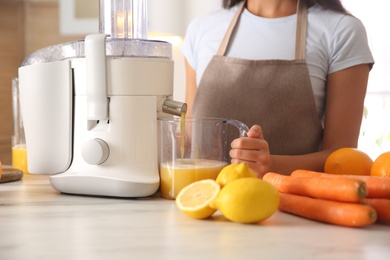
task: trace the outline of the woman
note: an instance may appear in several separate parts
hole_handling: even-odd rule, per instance
[[[368,46],[366,32],[360,21],[345,12],[339,0],[223,0],[224,9],[217,11],[196,19],[189,25],[182,49],[186,59],[187,84],[186,101],[189,107],[189,114],[194,117],[207,116],[239,119],[251,127],[247,136],[232,141],[230,154],[232,163],[246,162],[261,177],[268,171],[290,174],[293,170],[298,168],[322,171],[327,157],[332,151],[342,147],[357,147],[369,72],[374,62]]]

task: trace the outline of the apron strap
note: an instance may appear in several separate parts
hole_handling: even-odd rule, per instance
[[[295,59],[298,60],[305,60],[306,48],[306,44],[307,22],[307,5],[300,0],[298,0],[297,15],[296,36],[296,40]]]
[[[295,60],[305,60],[306,43],[307,21],[307,7],[304,1],[298,0],[297,9],[297,16],[296,35],[296,39]],[[223,56],[225,55],[231,36],[240,17],[245,8],[247,0],[245,0],[239,7],[234,15],[221,43],[216,55]]]
[[[231,22],[228,28],[217,52],[217,55],[222,56],[224,56],[226,52],[227,47],[230,40],[230,38],[237,22],[242,13],[245,8],[246,2],[246,0],[239,6],[239,8],[236,13],[235,13]]]

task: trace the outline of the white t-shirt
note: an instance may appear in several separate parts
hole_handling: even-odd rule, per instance
[[[318,116],[322,119],[324,111],[326,84],[327,75],[340,70],[359,64],[373,64],[374,60],[369,48],[365,29],[361,22],[353,16],[326,10],[318,6],[314,6],[308,9],[308,26],[306,44],[306,59],[316,103]],[[267,18],[256,16],[245,9],[240,18],[227,50],[226,56],[254,60],[267,60],[274,59],[291,60],[295,59],[296,20],[297,14],[280,18]],[[230,9],[221,9],[195,19],[188,26],[186,36],[182,45],[181,49],[190,66],[196,71],[198,85],[206,67],[217,51],[234,14],[238,7],[236,6]]]

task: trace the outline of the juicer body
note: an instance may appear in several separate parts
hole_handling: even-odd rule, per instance
[[[64,193],[90,195],[122,197],[143,197],[153,195],[159,188],[157,124],[157,116],[172,116],[163,113],[161,108],[164,100],[172,96],[173,90],[173,61],[170,59],[134,57],[104,57],[104,76],[98,69],[91,73],[88,69],[88,58],[77,58],[20,67],[19,72],[21,106],[25,129],[29,172],[40,174],[53,174],[50,178],[51,185],[57,190]],[[105,81],[106,101],[99,107],[106,106],[107,118],[91,116],[91,99],[95,99],[88,89],[88,83]]]

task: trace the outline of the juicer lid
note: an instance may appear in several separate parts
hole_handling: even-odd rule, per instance
[[[162,41],[139,39],[115,38],[106,38],[106,57],[134,57],[153,58],[172,59],[172,47],[171,43]],[[31,54],[23,61],[22,66],[26,66],[34,64],[53,62],[73,58],[85,58],[85,43],[83,39],[79,41],[69,42],[50,46],[37,50]]]

